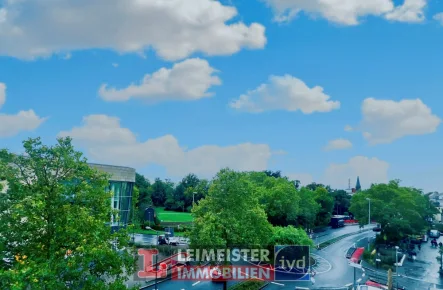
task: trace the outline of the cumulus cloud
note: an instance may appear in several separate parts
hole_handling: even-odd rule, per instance
[[[342,150],[352,148],[353,145],[352,144],[349,140],[340,138],[341,139],[337,139],[329,141],[327,145],[324,148],[324,150],[328,151],[337,150]]]
[[[427,5],[427,0],[404,0],[404,3],[400,6],[397,7],[392,11],[386,14],[385,17],[386,19],[396,21],[402,22],[417,23],[421,22],[425,20],[424,9]]]
[[[263,0],[274,10],[275,16],[275,21],[282,22],[292,21],[300,12],[304,12],[313,17],[321,16],[331,22],[346,25],[358,25],[362,17],[369,16],[373,16],[384,17],[389,20],[403,22],[419,22],[424,19],[423,10],[427,4],[427,0],[405,0],[403,5],[395,6],[393,0],[301,0]]]
[[[0,54],[25,59],[49,56],[56,53],[88,49],[110,49],[123,53],[142,53],[148,49],[153,48],[161,58],[172,61],[186,58],[194,53],[200,52],[209,55],[230,55],[244,48],[261,49],[266,45],[265,27],[257,23],[247,24],[234,20],[238,13],[235,7],[223,5],[219,1],[207,0],[154,0],[150,1],[130,0],[91,0],[87,1],[69,0],[27,0],[25,1],[5,1],[0,9]]]
[[[290,75],[282,76],[270,76],[268,83],[262,84],[254,90],[248,92],[230,103],[230,107],[237,110],[246,112],[257,113],[274,110],[297,111],[299,110],[305,114],[310,114],[316,112],[328,112],[340,108],[340,102],[336,101],[331,101],[329,96],[324,93],[322,87],[317,86],[310,88],[301,80]]]
[[[443,25],[443,12],[439,13],[438,13],[434,15],[433,19],[437,21],[442,25]]]
[[[85,149],[87,156],[95,161],[120,165],[125,165],[140,168],[153,164],[159,165],[166,168],[168,175],[176,177],[181,177],[191,172],[204,177],[211,177],[220,169],[226,167],[243,171],[255,170],[259,171],[265,170],[272,155],[270,147],[265,144],[256,144],[246,143],[230,146],[222,147],[214,145],[205,145],[189,150],[183,148],[174,136],[168,135],[143,141],[138,141],[136,135],[130,129],[122,127],[118,118],[105,115],[92,115],[84,117],[83,126],[75,127],[69,131],[59,132],[60,137],[70,136],[77,145]]]
[[[38,128],[46,119],[39,117],[32,109],[27,111],[21,111],[14,115],[4,114],[0,113],[0,138],[12,137],[23,131],[32,131]],[[0,109],[6,101],[6,86],[4,83],[0,83]],[[0,21],[1,19],[1,13],[0,15]]]
[[[1,108],[4,104],[6,100],[6,85],[4,83],[0,83],[0,110]]]
[[[332,188],[347,188],[348,179],[355,180],[359,176],[363,188],[369,187],[371,183],[383,183],[388,182],[388,175],[389,163],[380,159],[361,156],[357,156],[350,159],[347,163],[339,164],[331,163],[326,170],[323,179],[323,183],[331,185]]]
[[[209,65],[208,61],[198,58],[193,58],[174,64],[172,68],[162,68],[150,75],[147,73],[139,84],[133,84],[123,89],[108,88],[107,84],[102,85],[99,90],[99,94],[105,101],[126,101],[132,98],[143,99],[147,101],[154,102],[169,100],[185,100],[190,101],[212,96],[208,91],[212,86],[221,84],[221,80],[214,75],[217,71]]]
[[[304,173],[292,173],[285,175],[291,180],[296,180],[300,181],[302,187],[303,186],[304,186],[312,183],[314,179],[313,179],[312,175]]]
[[[373,98],[366,98],[362,105],[362,111],[363,119],[360,125],[359,130],[363,132],[363,136],[373,145],[386,143],[390,143],[405,136],[430,134],[435,132],[442,121],[438,116],[434,115],[429,107],[423,103],[420,99],[395,101],[391,100],[377,100]]]

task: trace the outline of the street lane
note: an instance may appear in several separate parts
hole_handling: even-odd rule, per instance
[[[348,237],[322,250],[313,252],[315,258],[316,255],[329,262],[330,266],[329,270],[317,273],[315,277],[315,287],[340,287],[353,282],[354,274],[354,269],[348,265],[348,260],[345,256],[347,250],[355,244],[358,247],[362,247],[367,245],[367,241],[369,237],[373,237],[375,233],[371,232],[365,232]],[[296,287],[312,287],[312,283],[300,282],[280,282],[285,285],[279,285],[271,284],[265,288],[266,290],[275,289],[293,289]],[[359,269],[356,269],[356,276],[357,280],[362,278],[363,271]]]

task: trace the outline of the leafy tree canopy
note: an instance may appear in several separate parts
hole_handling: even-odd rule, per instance
[[[76,152],[71,144],[71,139],[58,139],[55,146],[44,146],[39,139],[30,139],[24,142],[25,155],[14,155],[5,150],[0,150],[0,173],[6,180],[9,187],[7,193],[0,194],[0,243],[1,247],[0,260],[3,264],[0,270],[0,289],[126,289],[125,285],[126,273],[133,273],[135,264],[132,254],[128,251],[115,251],[114,246],[121,249],[128,245],[129,238],[125,231],[112,233],[109,224],[111,214],[110,201],[111,193],[104,191],[108,184],[106,176],[90,168],[80,152]],[[12,258],[11,263],[6,265],[2,258]]]
[[[427,218],[438,212],[427,196],[423,195],[420,190],[413,188],[400,186],[400,181],[394,180],[386,184],[379,184],[373,185],[367,190],[357,193],[352,197],[350,210],[360,222],[368,224],[369,202],[367,199],[370,199],[371,207],[371,220],[375,220],[382,225],[382,235],[386,235],[388,241],[396,241],[410,234],[421,234],[427,225]]]

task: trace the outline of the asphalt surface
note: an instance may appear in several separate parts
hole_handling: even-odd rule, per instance
[[[303,287],[307,288],[316,287],[340,287],[354,283],[354,268],[349,265],[346,256],[347,250],[354,245],[358,247],[368,246],[368,239],[373,237],[375,233],[371,232],[365,232],[348,237],[319,251],[316,251],[312,253],[317,262],[315,266],[313,267],[317,274],[315,276],[315,284],[303,282],[285,282],[281,285],[271,284],[265,288],[266,290],[271,289],[293,289],[296,287]],[[365,277],[365,272],[360,269],[356,269],[356,282],[363,282]]]
[[[372,231],[363,233],[349,237],[320,251],[314,251],[313,254],[317,261],[315,269],[317,273],[315,286],[324,285],[328,285],[342,286],[353,281],[353,270],[348,265],[345,256],[347,249],[355,243],[361,243],[365,237],[374,236]],[[165,289],[176,290],[206,290],[204,289],[213,290],[223,289],[222,283],[215,283],[211,281],[184,281],[170,280],[158,284],[157,288],[161,290]],[[348,226],[338,229],[330,229],[322,233],[314,234],[313,239],[316,244],[353,232],[359,232],[359,226]],[[312,285],[311,282],[271,282],[266,289],[294,289],[295,286],[308,287]],[[229,281],[228,287],[238,283],[234,281]],[[358,269],[359,273],[358,278],[362,276],[362,271]],[[153,283],[153,280],[143,284],[146,285]],[[153,286],[143,289],[156,289]]]

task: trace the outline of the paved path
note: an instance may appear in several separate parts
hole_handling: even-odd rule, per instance
[[[421,244],[421,251],[416,246],[417,258],[414,262],[409,261],[405,259],[402,267],[399,267],[400,276],[398,280],[399,285],[404,286],[408,289],[426,290],[430,288],[433,289],[443,289],[443,279],[441,279],[438,272],[440,265],[436,258],[438,255],[438,249],[432,248],[430,242]],[[376,278],[386,279],[387,276],[386,271],[381,271],[365,263],[367,268],[368,278],[372,276]],[[439,239],[443,242],[443,237]],[[395,266],[393,266],[393,270],[395,270]]]

